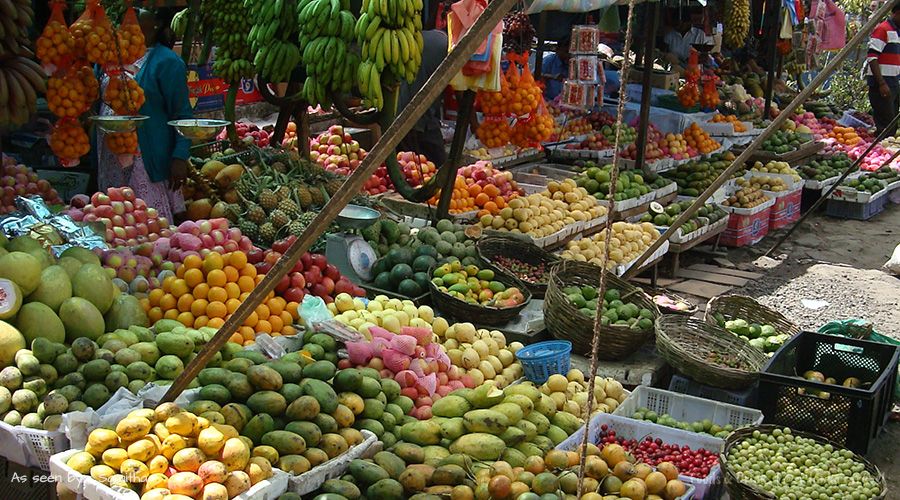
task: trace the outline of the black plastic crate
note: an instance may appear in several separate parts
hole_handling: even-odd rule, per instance
[[[843,445],[860,454],[866,454],[889,416],[900,354],[900,348],[888,344],[804,331],[791,339],[775,353],[760,374],[759,391],[759,408],[765,416],[765,422],[817,434]],[[863,383],[859,389],[807,380],[802,375],[809,370],[815,370],[827,377],[834,377],[839,385],[849,377],[856,377]]]
[[[228,140],[216,140],[211,142],[199,144],[191,146],[190,151],[191,156],[202,158],[209,158],[214,153],[223,153],[226,149],[230,147]]]
[[[699,383],[686,377],[677,374],[673,374],[668,389],[669,391],[698,397],[750,408],[756,408],[758,399],[758,382],[746,389],[740,390],[731,390],[723,389]]]
[[[851,202],[840,200],[829,199],[826,203],[826,215],[831,217],[860,220],[867,220],[884,211],[889,196],[884,195],[866,203]]]

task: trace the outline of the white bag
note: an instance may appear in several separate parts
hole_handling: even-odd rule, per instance
[[[883,267],[894,274],[900,276],[900,243],[895,248],[890,259],[885,263]]]

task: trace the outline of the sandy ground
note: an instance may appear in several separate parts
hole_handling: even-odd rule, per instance
[[[900,340],[900,279],[882,270],[882,266],[900,241],[900,205],[889,205],[886,211],[867,221],[843,220],[816,214],[803,223],[774,255],[776,262],[758,258],[777,241],[771,236],[755,247],[729,251],[728,258],[740,268],[766,273],[765,277],[734,292],[749,295],[778,310],[803,328],[814,330],[831,319],[860,318],[873,322],[876,331]],[[887,424],[867,457],[877,465],[884,474],[889,488],[887,498],[900,499],[900,423],[893,421]],[[817,310],[803,299],[821,301]],[[774,266],[761,272],[759,264]]]

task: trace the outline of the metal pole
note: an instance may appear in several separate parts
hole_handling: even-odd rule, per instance
[[[700,194],[689,208],[681,213],[665,232],[644,252],[624,274],[624,278],[630,278],[640,269],[641,265],[673,235],[682,224],[689,220],[713,193],[723,185],[749,158],[763,143],[767,138],[777,130],[793,113],[834,71],[857,45],[865,39],[874,28],[891,10],[894,4],[900,0],[895,0],[883,4],[857,33],[817,75],[811,83],[792,100],[770,124],[733,162],[704,192]]]
[[[645,34],[645,43],[643,51],[643,68],[641,88],[642,88],[641,103],[636,144],[635,169],[641,169],[644,165],[646,147],[648,136],[650,104],[652,95],[651,90],[651,84],[653,64],[653,55],[656,29],[660,2],[645,3],[645,12],[650,22],[650,31]],[[627,96],[619,96],[621,100]],[[625,57],[630,56],[625,53]]]

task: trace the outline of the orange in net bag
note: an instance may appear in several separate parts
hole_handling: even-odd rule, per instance
[[[138,150],[138,139],[136,131],[131,131],[129,132],[125,132],[107,133],[104,139],[105,143],[111,152],[118,154],[135,154]]]
[[[52,71],[66,69],[71,64],[75,54],[75,41],[66,24],[63,14],[66,2],[54,0],[51,4],[51,14],[48,21],[36,43],[36,54],[38,58],[45,66],[51,67]]]
[[[46,96],[49,110],[55,115],[62,118],[75,118],[89,109],[92,102],[96,99],[98,83],[90,68],[86,66],[72,67],[66,72],[51,76],[48,80]]]
[[[680,104],[686,108],[690,108],[697,104],[700,96],[699,88],[696,82],[688,79],[684,85],[678,90],[677,95]]]
[[[511,93],[510,98],[509,108],[512,113],[519,116],[528,114],[537,110],[542,98],[542,91],[534,79],[528,66],[528,54],[509,54],[507,57],[510,63],[507,74],[510,78]],[[522,65],[522,70],[518,70],[518,65]]]
[[[509,144],[512,132],[506,117],[492,116],[487,115],[476,131],[476,136],[482,144],[489,148],[500,147]]]
[[[131,64],[138,60],[144,53],[146,49],[144,35],[138,23],[137,17],[134,10],[131,6],[131,1],[126,1],[126,10],[122,22],[116,32],[117,41],[122,64]]]
[[[117,115],[132,115],[137,113],[140,109],[145,101],[144,91],[139,85],[130,75],[123,71],[110,72],[109,81],[104,92],[103,99]]]
[[[509,110],[507,105],[511,94],[509,85],[503,73],[500,73],[500,91],[496,92],[481,90],[478,91],[476,97],[477,103],[484,115],[498,116],[508,114]]]
[[[63,166],[71,167],[79,164],[80,158],[88,153],[90,149],[90,141],[88,135],[78,122],[73,119],[60,119],[51,133],[50,140],[50,147],[52,151],[58,158]]]
[[[102,7],[97,0],[88,0],[84,14],[69,28],[75,41],[76,55],[85,58],[90,62],[102,65],[118,63],[119,59],[116,46],[115,32]]]
[[[540,147],[542,143],[550,139],[554,131],[555,125],[554,119],[547,110],[544,101],[540,100],[538,111],[516,121],[512,131],[512,142],[517,145],[523,147]]]

